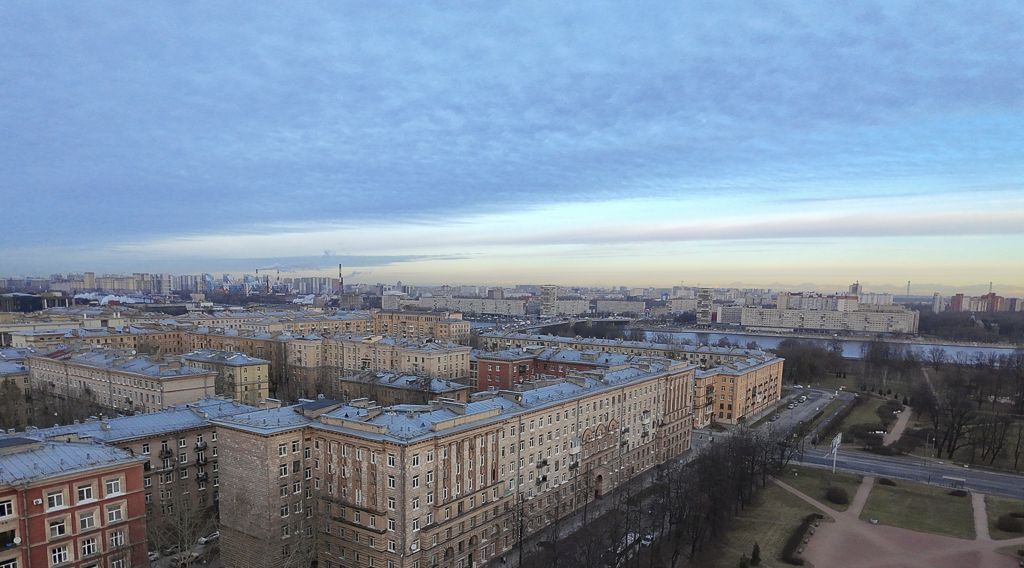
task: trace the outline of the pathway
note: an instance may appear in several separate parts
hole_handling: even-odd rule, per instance
[[[902,435],[907,425],[912,414],[912,410],[908,407],[905,407],[903,411],[899,413],[896,421],[892,428],[887,432],[883,438],[883,446],[889,446],[897,441]]]
[[[924,379],[931,392],[933,396],[937,396],[936,390],[930,378],[928,370],[926,366],[922,366],[921,368]]]
[[[843,512],[836,511],[779,480],[775,480],[776,484],[832,517],[835,522],[821,524],[807,546],[804,558],[814,565],[841,568],[961,568],[967,566],[974,568],[1010,568],[1018,566],[1017,560],[995,551],[1004,547],[1024,545],[1024,537],[995,541],[989,539],[983,494],[972,494],[978,538],[969,540],[915,531],[884,525],[874,525],[860,520],[859,516],[873,487],[874,478],[867,477],[862,482],[849,508]]]
[[[972,492],[971,495],[973,508],[976,540],[983,541],[992,541],[989,531],[988,520],[984,493]]]

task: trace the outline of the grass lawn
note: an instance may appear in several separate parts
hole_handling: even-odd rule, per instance
[[[997,519],[1001,515],[1016,512],[1024,512],[1024,501],[987,495],[985,498],[990,534],[993,539],[999,540],[1022,537],[1024,533],[1002,531],[996,528]]]
[[[860,518],[865,521],[874,518],[880,523],[914,530],[970,539],[974,538],[973,510],[970,496],[958,497],[949,495],[947,489],[901,481],[896,481],[899,485],[895,487],[875,485],[868,499]]]
[[[827,488],[832,484],[846,489],[848,496],[852,500],[861,482],[861,476],[838,471],[833,475],[830,469],[825,469],[795,466],[787,466],[785,473],[779,475],[779,479],[783,481],[811,497],[830,507],[840,511],[845,511],[849,505],[838,505],[827,500],[825,496]]]
[[[749,556],[755,541],[760,545],[762,562],[759,566],[774,567],[789,566],[779,559],[783,545],[805,516],[819,510],[773,483],[769,483],[758,495],[756,503],[745,510],[734,519],[731,527],[719,544],[710,546],[697,556],[691,566],[717,568],[735,568],[742,554]]]

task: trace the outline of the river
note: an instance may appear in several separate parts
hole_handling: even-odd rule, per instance
[[[788,337],[775,335],[739,334],[688,331],[676,332],[644,330],[647,341],[655,341],[657,337],[666,334],[672,336],[675,341],[688,340],[694,344],[705,344],[716,345],[723,337],[735,345],[744,346],[755,341],[760,349],[773,349]],[[902,340],[898,342],[916,350],[921,358],[925,358],[928,350],[937,346],[945,349],[947,357],[950,361],[963,354],[971,361],[978,355],[1011,355],[1020,348],[1012,346],[1003,347],[981,346],[973,346],[958,344],[919,343]],[[841,338],[843,358],[860,359],[868,341],[856,339]],[[817,339],[795,338],[801,341],[814,341],[827,348],[830,340],[826,338]]]

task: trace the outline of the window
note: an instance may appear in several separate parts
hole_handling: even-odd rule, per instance
[[[65,506],[64,505],[64,497],[63,492],[59,491],[54,492],[47,493],[47,509],[53,509]]]
[[[412,487],[417,489],[420,485],[419,476],[413,476],[412,481]]]
[[[387,499],[387,506],[389,510],[395,510],[396,504],[396,500],[394,497],[390,496]]]
[[[146,455],[150,454],[150,444],[146,443],[142,445],[142,454]]]
[[[412,507],[414,510],[419,508],[420,504],[419,497],[414,497],[412,500]]]
[[[126,559],[115,559],[110,561],[110,568],[127,568]]]
[[[217,441],[218,437],[217,433],[215,430],[211,435],[211,441]]]
[[[149,489],[152,485],[152,481],[151,477],[145,477],[144,480],[144,487]]]
[[[300,449],[300,445],[299,441],[292,441],[291,446],[293,454],[294,453],[298,453]]]
[[[395,467],[396,463],[396,458],[395,454],[389,453],[387,456],[387,465],[390,467]]]
[[[121,493],[121,482],[120,478],[114,478],[106,480],[105,485],[106,495],[108,496]]]
[[[389,475],[387,479],[387,484],[388,488],[395,488],[396,486],[396,480],[395,476],[391,475]]]
[[[124,532],[119,530],[110,533],[109,540],[109,548],[117,548],[121,547],[125,545],[125,537]]]
[[[278,449],[279,456],[283,456],[282,457],[287,455],[287,445],[285,444],[279,444]]]
[[[10,499],[5,501],[0,501],[0,518],[14,515],[13,514],[13,503]]]
[[[395,531],[396,523],[394,519],[389,518],[387,523],[389,532],[390,531]]]
[[[17,557],[13,559],[0,561],[0,568],[18,568],[18,562]]]
[[[289,516],[290,512],[290,508],[287,504],[280,507],[280,517],[284,518],[285,517]]]
[[[49,538],[57,538],[63,536],[67,534],[67,530],[66,521],[63,519],[59,520],[51,521],[49,523]]]
[[[391,552],[396,552],[397,547],[396,545],[396,541],[392,540],[388,540],[388,551]]]
[[[107,506],[107,520],[108,524],[113,523],[119,522],[123,520],[123,511],[121,505],[114,506]]]
[[[433,483],[434,479],[434,472],[429,470],[426,474],[426,481],[428,484]]]
[[[89,530],[95,527],[95,515],[94,511],[90,511],[85,513],[80,513],[79,518],[79,530],[84,531]]]
[[[281,464],[279,467],[279,476],[282,477],[286,477],[288,474],[288,465],[286,464]]]
[[[97,553],[97,543],[95,538],[86,538],[81,541],[81,556],[83,557],[91,555]]]
[[[59,564],[67,562],[69,561],[68,546],[62,546],[56,547],[51,550],[51,564]]]
[[[184,438],[179,438],[178,443],[178,447],[181,448],[185,448],[186,446],[186,439]]]
[[[188,459],[188,454],[182,452],[179,456],[179,462],[185,464],[183,463],[187,463]]]
[[[414,467],[418,467],[419,465],[419,454],[414,454],[411,459],[412,466]]]

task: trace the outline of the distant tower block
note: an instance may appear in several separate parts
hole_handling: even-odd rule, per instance
[[[711,323],[713,302],[713,290],[710,288],[699,288],[697,296],[697,301],[696,318],[698,324],[706,325]]]
[[[344,282],[343,269],[342,264],[338,264],[339,282],[339,290],[340,292],[344,292]]]

